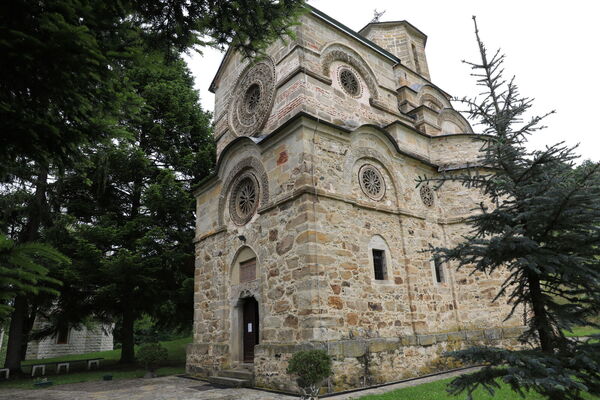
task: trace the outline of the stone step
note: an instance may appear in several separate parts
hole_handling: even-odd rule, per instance
[[[249,381],[245,379],[232,378],[219,376],[212,376],[208,378],[209,382],[219,385],[224,386],[238,388],[245,387],[249,387],[251,386]]]
[[[240,369],[245,369],[252,372],[254,371],[254,364],[252,363],[240,363],[237,368]]]
[[[217,375],[223,377],[242,379],[249,380],[247,381],[252,381],[254,376],[253,372],[250,371],[245,369],[231,369],[229,370],[223,370],[218,372]]]

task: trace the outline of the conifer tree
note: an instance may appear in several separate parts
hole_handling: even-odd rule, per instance
[[[82,143],[93,143],[111,136],[115,121],[128,112],[122,89],[121,71],[139,51],[140,36],[155,48],[168,51],[174,48],[178,51],[201,50],[203,46],[225,47],[230,46],[248,56],[260,54],[275,40],[291,34],[293,25],[304,8],[304,0],[240,0],[232,1],[210,0],[135,0],[113,1],[79,0],[14,0],[0,3],[0,120],[0,179],[5,172],[6,163],[27,157],[45,165],[68,161]]]
[[[487,200],[467,222],[472,229],[456,247],[434,249],[434,253],[444,260],[456,262],[459,268],[469,268],[489,274],[507,271],[508,276],[498,292],[496,301],[509,301],[513,308],[511,314],[525,306],[526,330],[520,338],[524,346],[521,350],[479,346],[449,354],[469,364],[484,364],[483,369],[470,375],[464,375],[452,381],[448,391],[456,394],[466,391],[470,400],[473,390],[480,386],[492,393],[502,381],[519,394],[534,391],[551,400],[581,400],[583,393],[600,394],[600,346],[598,342],[568,338],[563,333],[576,325],[597,325],[593,319],[600,311],[600,164],[586,163],[575,169],[576,155],[573,148],[561,143],[538,150],[528,150],[527,140],[531,134],[544,128],[542,121],[549,114],[527,118],[526,114],[532,106],[532,99],[521,96],[513,79],[503,79],[503,55],[498,51],[490,58],[481,40],[474,17],[476,36],[482,62],[469,63],[484,93],[475,98],[461,100],[467,107],[468,116],[482,129],[480,159],[463,173],[453,175],[449,172],[438,179],[420,178],[420,183],[431,179],[440,185],[450,180],[482,192]]]
[[[140,61],[147,47],[167,55],[176,55],[181,51],[201,50],[203,46],[230,47],[249,56],[261,54],[268,45],[277,39],[292,33],[291,27],[304,8],[304,0],[170,1],[154,0],[99,1],[87,0],[16,0],[0,4],[0,141],[0,203],[10,205],[0,213],[0,232],[21,244],[45,239],[47,228],[64,233],[70,229],[58,229],[64,221],[48,213],[49,181],[55,180],[60,172],[80,166],[81,156],[90,155],[84,150],[130,133],[120,123],[140,113],[134,87],[123,76]],[[10,329],[9,336],[10,351],[5,363],[11,370],[11,377],[19,371],[28,337],[28,328],[35,317],[34,299],[24,294],[6,302],[15,306],[10,321],[23,329]],[[55,204],[55,210],[63,210],[62,204]],[[8,282],[0,275],[0,286]],[[63,270],[60,275],[76,277]],[[9,203],[16,198],[18,206]]]
[[[177,55],[149,49],[136,67],[128,71],[127,75],[141,101],[141,112],[122,121],[120,126],[130,134],[119,139],[89,147],[89,156],[66,174],[60,182],[63,199],[60,203],[76,221],[70,232],[63,230],[63,235],[72,237],[71,244],[63,239],[65,254],[72,254],[74,265],[87,291],[84,295],[95,316],[108,321],[120,321],[116,335],[122,342],[121,363],[134,362],[134,322],[144,314],[153,316],[164,324],[192,323],[192,303],[181,303],[181,297],[192,300],[194,215],[195,206],[191,190],[192,185],[210,173],[215,159],[210,126],[210,115],[200,109],[198,93],[193,88],[193,78],[183,59]]]

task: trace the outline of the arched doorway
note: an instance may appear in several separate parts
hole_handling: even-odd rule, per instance
[[[254,359],[254,348],[259,342],[259,312],[258,303],[254,297],[244,298],[242,304],[242,318],[243,322],[242,327],[242,335],[243,361],[247,363],[253,363]]]

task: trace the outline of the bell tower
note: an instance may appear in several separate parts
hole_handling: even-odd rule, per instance
[[[407,21],[391,21],[389,22],[376,22],[370,23],[360,30],[358,33],[365,37],[391,53],[400,59],[402,63],[414,71],[428,80],[430,80],[430,76],[425,51],[427,36],[422,32]]]

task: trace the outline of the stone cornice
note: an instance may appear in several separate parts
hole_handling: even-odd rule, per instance
[[[359,208],[395,215],[423,220],[427,220],[426,213],[414,212],[406,209],[381,206],[347,197],[347,196],[332,193],[325,190],[308,185],[304,185],[281,197],[275,201],[271,201],[257,210],[257,213],[262,214],[266,213],[280,206],[297,199],[304,195],[333,200],[343,202]],[[434,218],[432,222],[442,225],[449,225],[462,223],[470,216],[458,216],[447,218]],[[210,237],[227,231],[226,224],[195,238],[193,243],[198,243]]]
[[[525,327],[494,327],[490,328],[425,334],[402,335],[398,337],[380,338],[359,338],[324,341],[315,341],[300,343],[267,343],[257,345],[257,350],[274,354],[289,353],[294,353],[300,350],[319,349],[326,350],[329,354],[343,358],[350,357],[360,357],[368,353],[392,352],[406,346],[429,346],[450,341],[473,343],[484,341],[496,341],[510,339],[517,339],[525,331]]]
[[[481,137],[485,137],[486,135],[468,133],[462,134],[453,134],[433,136],[424,133],[417,130],[413,127],[399,120],[397,120],[383,127],[372,124],[365,124],[353,130],[341,127],[337,125],[320,119],[304,111],[300,111],[270,133],[263,136],[254,138],[253,142],[260,146],[287,132],[288,128],[295,125],[302,124],[302,119],[308,120],[331,127],[344,133],[351,133],[361,128],[370,127],[379,131],[390,140],[398,154],[405,156],[422,163],[438,171],[444,170],[444,167],[432,162],[431,160],[425,157],[400,148],[397,142],[387,130],[395,124],[399,124],[417,134],[432,140],[443,138],[463,136]],[[218,171],[224,155],[228,150],[242,140],[253,140],[246,137],[238,137],[228,144],[221,152],[214,171]],[[212,181],[211,179],[216,178],[215,174],[206,178],[197,185],[193,192],[195,196],[206,190],[205,185]],[[453,167],[453,169],[463,169],[474,165],[460,167]]]

